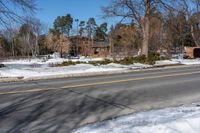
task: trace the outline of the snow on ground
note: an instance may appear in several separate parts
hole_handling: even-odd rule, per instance
[[[189,65],[199,65],[200,63],[200,59],[188,59],[180,60],[178,59],[173,61],[178,61],[182,64]]]
[[[176,64],[191,65],[199,65],[200,63],[200,59],[172,59],[170,60],[166,60],[156,61],[155,65],[172,65]]]
[[[182,107],[170,108],[159,110],[150,111],[146,112],[142,112],[126,116],[123,116],[115,119],[97,123],[90,125],[88,125],[79,129],[72,131],[72,133],[199,133],[200,131],[200,107],[193,106],[190,107]]]
[[[148,65],[138,64],[128,65],[124,65],[116,64],[112,63],[107,65],[94,66],[90,64],[79,64],[70,66],[60,67],[50,67],[54,64],[62,63],[64,61],[69,61],[68,59],[56,58],[54,59],[45,60],[41,59],[36,59],[16,60],[10,60],[2,62],[6,67],[2,68],[0,68],[0,78],[18,77],[27,78],[43,77],[58,76],[65,76],[73,74],[83,74],[94,73],[99,72],[97,73],[104,72],[123,71],[129,69],[138,69],[150,67],[152,66]],[[95,61],[100,61],[104,59],[100,58],[83,58],[83,57],[79,59],[71,59],[69,60],[74,62],[78,61],[84,62]]]

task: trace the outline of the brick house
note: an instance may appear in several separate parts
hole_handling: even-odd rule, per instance
[[[75,37],[70,37],[70,41],[71,43],[70,47],[69,54],[73,56],[77,56],[79,55],[83,56],[100,57],[106,57],[110,55],[110,46],[109,41],[104,41],[98,42],[93,40],[86,37],[85,37],[73,36]]]

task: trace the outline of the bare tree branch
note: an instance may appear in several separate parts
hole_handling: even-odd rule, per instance
[[[23,21],[23,17],[19,15],[22,14],[26,14],[26,15],[30,13],[31,14],[32,14],[37,10],[36,7],[35,0],[0,0],[0,22],[1,20],[0,26],[3,27],[7,28],[7,26],[12,24],[13,23],[17,22],[21,22]]]

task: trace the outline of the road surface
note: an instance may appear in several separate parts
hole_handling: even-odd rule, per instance
[[[142,111],[163,108],[174,106],[179,106],[185,104],[197,103],[200,102],[200,66],[192,66],[190,67],[183,67],[163,69],[157,70],[141,71],[123,74],[119,74],[103,76],[98,76],[74,78],[67,78],[20,82],[0,83],[0,133],[67,133],[74,129],[90,123],[114,118],[119,116]]]

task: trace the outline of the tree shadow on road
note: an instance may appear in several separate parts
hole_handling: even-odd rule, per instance
[[[96,99],[84,94],[75,92],[70,90],[57,90],[55,91],[50,91],[34,93],[25,93],[10,95],[2,95],[0,98],[0,132],[11,133],[16,133],[45,132],[49,132],[56,133],[54,132],[64,133],[69,132],[73,129],[77,128],[88,123],[105,120],[116,116],[124,109],[112,104],[108,103],[100,99]]]

